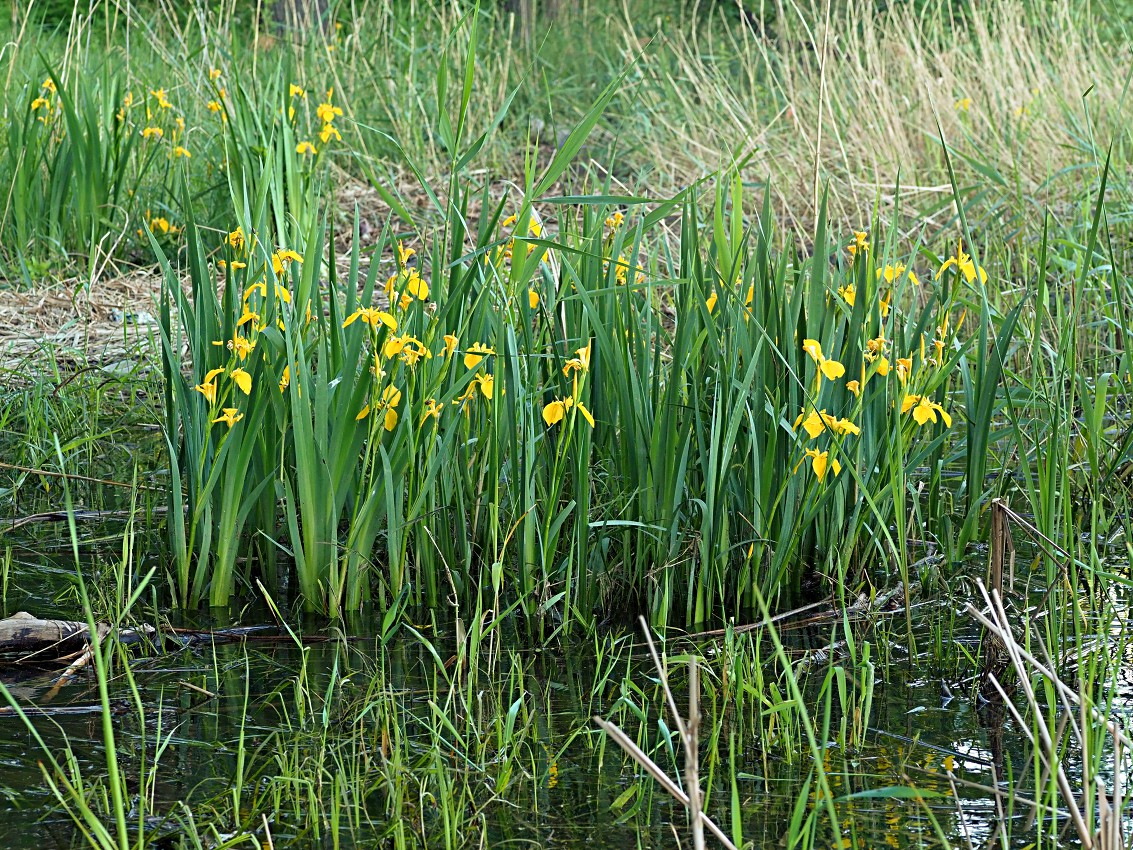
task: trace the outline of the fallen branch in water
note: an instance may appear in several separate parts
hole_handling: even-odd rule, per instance
[[[9,663],[21,664],[44,663],[72,657],[84,651],[89,641],[88,625],[84,622],[39,619],[26,612],[19,612],[10,617],[0,621],[0,657],[6,657]],[[105,623],[96,626],[100,640],[108,635],[111,629]]]
[[[123,482],[71,473],[67,473],[17,465],[4,462],[0,462],[0,468],[35,475],[60,478],[130,489],[146,490],[156,492],[164,492],[161,488],[142,484]]]
[[[31,524],[51,522],[63,522],[69,519],[94,521],[106,519],[130,519],[138,514],[135,510],[84,510],[78,509],[70,512],[62,510],[41,512],[17,518],[0,527],[0,535]],[[166,513],[167,509],[163,506],[155,506],[149,512],[151,516]]]
[[[89,643],[82,652],[64,671],[55,681],[50,689],[39,702],[44,703],[51,701],[65,685],[70,684],[81,670],[92,660],[92,648]]]

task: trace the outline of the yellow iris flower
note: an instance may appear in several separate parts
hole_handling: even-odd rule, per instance
[[[491,375],[484,375],[478,377],[474,383],[478,381],[480,390],[486,399],[492,399],[494,392],[494,377]]]
[[[793,428],[797,430],[800,423],[806,431],[810,439],[815,439],[824,431],[828,429],[834,433],[843,436],[850,434],[860,435],[860,428],[850,420],[833,416],[827,413],[825,409],[817,411],[812,408],[808,415],[801,412],[794,422]]]
[[[294,250],[285,249],[272,254],[272,262],[273,270],[277,276],[282,276],[288,265],[293,261],[302,264],[303,260],[302,256]]]
[[[245,395],[250,395],[252,384],[252,379],[250,374],[242,368],[237,367],[230,372],[230,376],[233,381]]]
[[[618,285],[626,285],[628,273],[630,270],[630,264],[624,255],[619,255],[615,265],[615,280]],[[635,268],[636,274],[635,282],[639,283],[644,282],[644,270],[640,265]]]
[[[427,282],[417,274],[415,270],[410,274],[406,287],[407,292],[418,299],[423,301],[427,299],[429,294],[429,286]]]
[[[383,346],[383,356],[390,359],[400,354],[403,350],[409,341],[411,337],[401,337],[390,335],[386,340]]]
[[[464,364],[467,369],[472,369],[476,368],[486,355],[495,355],[495,350],[479,342],[475,342],[467,351],[463,359]]]
[[[420,341],[413,337],[403,337],[404,344],[401,353],[402,361],[412,368],[421,358],[430,359],[434,355]]]
[[[397,322],[395,317],[390,313],[374,308],[363,308],[357,310],[344,321],[342,327],[347,327],[355,321],[360,319],[364,323],[369,325],[376,331],[379,325],[384,325],[392,331],[397,331]]]
[[[981,285],[987,282],[987,274],[983,267],[976,266],[970,256],[962,250],[962,239],[958,243],[956,255],[946,260],[936,274],[938,280],[948,268],[955,267],[963,275],[968,283],[972,283],[978,275]]]
[[[912,356],[905,358],[897,358],[897,367],[896,367],[898,376],[902,384],[905,383],[912,371]]]
[[[884,278],[885,282],[891,284],[907,272],[907,267],[903,264],[898,263],[893,265],[887,265],[882,269],[878,269],[876,274],[879,281]],[[915,285],[920,285],[920,281],[914,272],[908,270],[908,279]]]
[[[421,423],[423,424],[431,417],[439,421],[443,407],[437,404],[436,399],[428,399],[425,403]]]
[[[211,420],[213,424],[224,422],[232,429],[235,423],[241,420],[245,416],[236,408],[224,408],[221,416]]]
[[[812,464],[812,468],[819,481],[823,480],[828,470],[832,470],[836,477],[841,472],[841,464],[836,458],[830,459],[828,451],[820,451],[816,449],[807,449],[805,453],[807,457],[811,458]]]
[[[193,387],[194,390],[201,393],[210,405],[214,405],[216,400],[217,386],[214,378],[225,371],[224,367],[211,370],[207,373],[202,383]]]
[[[838,361],[825,357],[819,341],[809,338],[804,340],[803,349],[819,367],[816,376],[816,382],[820,387],[822,375],[831,380],[845,375],[845,367]]]
[[[564,418],[566,410],[565,402],[561,400],[554,400],[543,407],[542,415],[548,427],[559,422]]]
[[[386,431],[392,431],[396,426],[398,419],[396,408],[400,402],[402,395],[401,391],[391,384],[386,386],[382,394],[381,400],[377,402],[374,409],[380,411],[384,409],[383,426]],[[356,417],[356,422],[364,419],[371,413],[372,407],[368,402]]]
[[[575,401],[572,397],[567,396],[559,400],[552,401],[543,407],[542,415],[548,427],[552,426],[563,420],[567,411],[574,406],[580,412],[591,428],[595,428],[595,421],[592,414],[581,401]]]
[[[945,409],[937,403],[930,400],[927,396],[907,395],[902,402],[902,413],[912,412],[913,417],[917,424],[922,426],[930,422],[936,423],[938,413],[946,428],[952,426],[952,419]]]
[[[235,335],[233,339],[228,342],[227,346],[231,351],[235,352],[241,361],[246,359],[256,345],[255,341],[251,340],[239,335]]]
[[[316,112],[317,117],[325,124],[329,125],[333,122],[335,118],[343,116],[343,111],[340,107],[335,106],[328,102],[325,102],[318,105]]]
[[[564,364],[563,371],[564,376],[568,375],[572,372],[576,373],[584,373],[588,372],[591,359],[593,341],[591,339],[586,346],[576,350],[576,357],[570,359]]]

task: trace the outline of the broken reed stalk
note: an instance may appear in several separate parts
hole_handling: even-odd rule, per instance
[[[699,684],[698,663],[695,655],[689,659],[689,714],[682,738],[685,749],[685,784],[689,791],[690,804],[689,808],[694,849],[704,850],[705,846],[704,830],[702,820],[702,805],[699,776],[699,744],[698,733],[700,720],[698,698]]]
[[[990,577],[991,587],[997,589],[1002,595],[1003,589],[1003,576],[1005,561],[1008,568],[1008,587],[1013,591],[1014,581],[1015,548],[1009,525],[1010,511],[1003,499],[996,498],[991,501],[991,528],[990,551],[991,570]]]
[[[675,698],[668,682],[667,671],[657,652],[644,617],[639,617],[642,630],[682,743],[685,757],[685,783],[688,789],[688,794],[615,724],[595,716],[594,721],[620,747],[639,764],[672,796],[688,810],[691,824],[694,850],[703,850],[706,846],[704,831],[705,827],[729,850],[737,850],[733,842],[703,810],[699,779],[699,758],[698,745],[699,711],[698,699],[699,681],[697,658],[690,658],[690,680],[689,713],[687,720],[678,711]]]
[[[983,612],[968,602],[966,607],[969,614],[1000,640],[1015,671],[1034,725],[1028,725],[994,675],[990,680],[1019,727],[1038,751],[1046,770],[1054,773],[1056,784],[1082,846],[1088,850],[1124,850],[1126,831],[1124,818],[1125,794],[1123,776],[1125,753],[1130,747],[1129,739],[1113,720],[1098,709],[1088,695],[1075,692],[1056,675],[1051,659],[1044,665],[1020,645],[1014,635],[999,592],[994,588],[989,592],[981,580],[976,583],[986,605]],[[1114,740],[1112,795],[1101,776],[1093,776],[1098,800],[1098,827],[1092,834],[1087,825],[1084,794],[1081,798],[1074,793],[1057,752],[1057,742],[1061,739],[1062,725],[1057,733],[1052,734],[1031,683],[1034,674],[1042,675],[1053,687],[1064,706],[1063,722],[1068,721],[1072,732],[1081,745],[1085,740],[1086,724],[1090,720],[1102,724]],[[1071,705],[1078,705],[1080,720],[1076,718]]]

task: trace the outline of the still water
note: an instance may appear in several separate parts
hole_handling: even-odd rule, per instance
[[[139,794],[145,794],[150,847],[177,847],[186,834],[185,815],[222,836],[245,831],[246,845],[285,847],[386,847],[408,834],[410,846],[445,846],[443,818],[427,795],[391,810],[388,788],[376,779],[351,790],[349,823],[311,816],[288,783],[308,781],[293,760],[326,762],[321,775],[328,784],[386,748],[386,739],[359,719],[378,688],[400,706],[404,752],[422,759],[403,764],[404,771],[447,771],[454,794],[473,795],[456,839],[468,845],[611,848],[688,846],[685,815],[611,745],[603,746],[591,720],[633,702],[645,719],[632,729],[664,768],[676,772],[680,761],[666,745],[653,672],[632,629],[613,630],[597,644],[622,653],[604,677],[593,640],[531,650],[532,640],[500,630],[494,666],[478,678],[472,699],[504,713],[518,701],[526,730],[519,778],[501,781],[500,764],[463,764],[454,749],[442,767],[427,758],[438,738],[429,730],[440,671],[457,656],[461,625],[427,612],[408,612],[406,627],[381,637],[382,618],[357,618],[342,626],[298,616],[288,624],[303,636],[300,645],[264,605],[188,619],[151,607],[147,615],[169,635],[169,627],[197,630],[126,652],[135,686],[119,671],[110,683],[110,696],[119,760],[135,813]],[[980,631],[952,608],[936,603],[914,608],[916,656],[910,656],[903,612],[883,615],[858,628],[856,638],[888,649],[875,666],[877,678],[864,739],[848,749],[839,744],[839,716],[832,717],[830,740],[819,742],[845,833],[822,846],[896,848],[982,845],[1008,820],[1015,847],[1029,844],[1026,807],[999,813],[991,787],[1026,769],[1027,742],[1004,716],[978,707],[964,655],[977,653]],[[719,643],[701,642],[712,690],[705,713],[719,720],[719,738],[702,729],[702,752],[713,747],[719,756],[704,786],[712,788],[708,809],[730,834],[735,826],[753,848],[780,848],[814,762],[806,747],[768,749],[764,737],[748,734],[721,698]],[[98,690],[89,674],[55,690],[59,668],[5,668],[0,676],[58,758],[68,746],[89,795],[104,795],[107,771]],[[42,751],[20,719],[9,711],[0,717],[0,846],[16,850],[82,846],[75,825],[54,800],[41,772]],[[46,531],[15,546],[4,614],[27,609],[42,617],[76,617],[78,609],[65,546],[53,546]],[[813,658],[838,627],[827,621],[783,628],[784,641],[795,658]],[[232,779],[243,771],[242,807],[254,798],[256,813],[237,825],[231,814]],[[821,660],[806,678],[807,693],[817,701],[829,664]],[[881,789],[911,785],[926,793],[919,800]],[[629,683],[636,683],[657,698],[646,705]],[[310,789],[310,800],[326,799],[325,789]]]

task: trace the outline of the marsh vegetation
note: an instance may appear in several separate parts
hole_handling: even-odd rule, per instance
[[[0,249],[0,608],[69,621],[91,639],[76,649],[5,656],[0,717],[0,835],[10,847],[181,848],[554,846],[1127,848],[1129,587],[1131,238],[1130,55],[1122,8],[1069,2],[728,4],[329,3],[296,18],[245,2],[18,9],[6,31]]]

